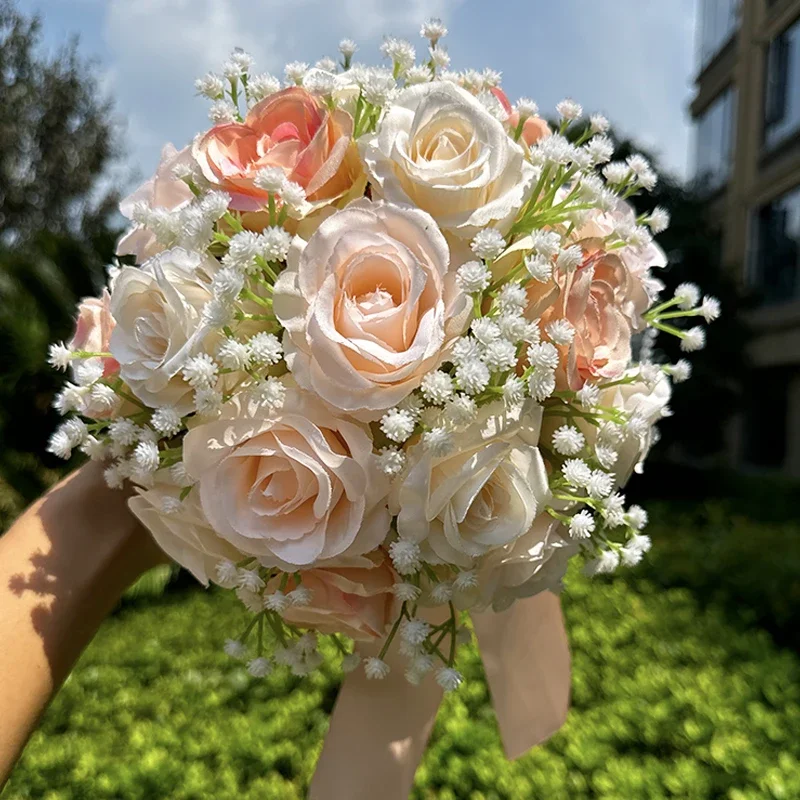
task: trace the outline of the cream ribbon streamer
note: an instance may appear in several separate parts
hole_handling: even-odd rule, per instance
[[[439,686],[430,678],[415,688],[404,679],[404,661],[395,654],[386,658],[392,670],[384,681],[368,681],[361,669],[346,677],[334,709],[329,730],[310,789],[309,800],[407,800],[418,764],[422,757],[443,694]],[[503,613],[483,612],[472,617],[506,755],[512,760],[555,733],[565,721],[569,704],[570,678],[570,657],[559,599],[547,591],[534,597],[519,601]],[[363,648],[364,655],[374,654]]]

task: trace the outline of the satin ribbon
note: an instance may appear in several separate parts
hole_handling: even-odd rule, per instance
[[[407,800],[442,698],[442,691],[430,677],[418,687],[411,686],[404,678],[405,661],[394,653],[386,658],[392,669],[385,681],[368,681],[362,669],[348,675],[342,685],[309,794],[310,800]],[[570,680],[570,655],[558,597],[546,591],[534,597],[516,602],[507,612],[473,614],[472,618],[506,755],[513,760],[555,733],[565,721],[569,704]],[[365,656],[378,651],[361,648]]]

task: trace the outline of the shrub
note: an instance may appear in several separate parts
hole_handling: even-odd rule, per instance
[[[467,645],[462,655],[468,683],[445,700],[414,787],[415,800],[496,800],[534,798],[730,798],[800,798],[800,660],[791,652],[777,650],[766,633],[746,630],[730,621],[717,603],[701,609],[686,589],[665,590],[643,579],[592,583],[573,575],[564,601],[574,656],[573,705],[566,727],[548,743],[513,763],[505,762],[476,648]],[[224,593],[182,592],[128,606],[105,625],[57,697],[31,741],[2,798],[80,799],[189,798],[292,800],[305,796],[341,677],[332,666],[302,681],[282,673],[259,682],[220,652],[223,641],[241,622],[239,606]]]

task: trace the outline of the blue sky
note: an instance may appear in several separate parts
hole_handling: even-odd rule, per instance
[[[45,46],[56,49],[71,34],[79,35],[81,52],[94,60],[102,84],[114,101],[127,151],[125,166],[145,177],[154,171],[162,144],[170,140],[180,147],[207,126],[207,102],[194,95],[193,78],[218,67],[233,47],[241,46],[256,57],[256,69],[282,76],[284,63],[293,60],[313,62],[326,55],[336,56],[337,41],[348,36],[358,41],[360,61],[378,63],[377,48],[385,32],[418,41],[419,23],[430,16],[441,16],[451,31],[446,41],[455,69],[490,66],[503,72],[503,85],[510,97],[531,96],[547,114],[563,96],[575,97],[588,110],[605,113],[618,129],[658,152],[669,169],[684,176],[691,165],[692,132],[687,112],[696,65],[696,0],[371,0],[24,0],[22,7],[39,11],[43,17]]]

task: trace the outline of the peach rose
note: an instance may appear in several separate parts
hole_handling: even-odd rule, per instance
[[[303,187],[310,203],[321,205],[344,198],[353,190],[360,195],[364,185],[363,171],[353,139],[353,119],[341,109],[330,111],[323,102],[301,87],[289,87],[262,100],[249,111],[243,123],[232,122],[216,125],[194,143],[193,152],[206,180],[232,195],[231,207],[241,211],[256,211],[265,205],[268,194],[253,183],[258,170],[276,166],[283,170],[287,178]]]
[[[182,445],[186,470],[196,480],[203,512],[218,535],[242,553],[256,557],[265,566],[288,564],[291,568],[308,567],[323,559],[359,555],[379,547],[388,533],[390,520],[385,501],[386,479],[374,468],[371,439],[365,426],[333,416],[314,396],[289,386],[282,411],[269,415],[256,403],[248,403],[239,396],[226,404],[219,419],[198,425],[187,434]]]
[[[509,137],[504,126],[472,95],[452,83],[437,81],[405,88],[386,111],[374,136],[361,143],[374,194],[392,202],[414,205],[430,214],[442,229],[460,239],[471,240],[479,230],[491,226],[507,232],[533,188],[534,167],[525,159],[523,149]]]
[[[193,193],[187,184],[175,176],[174,168],[194,164],[188,146],[178,151],[170,142],[163,147],[160,161],[156,174],[120,203],[120,212],[131,220],[134,208],[138,203],[143,203],[152,209],[157,208],[168,210],[175,210],[191,202],[193,198]],[[158,242],[153,232],[140,225],[135,225],[119,240],[116,251],[117,255],[135,255],[137,263],[141,263],[164,249]]]
[[[379,418],[385,409],[394,406],[420,384],[423,376],[444,361],[449,344],[465,329],[471,308],[467,298],[456,287],[447,243],[429,215],[420,210],[363,200],[352,204],[324,221],[306,244],[296,238],[285,268],[275,285],[273,310],[286,329],[284,344],[287,363],[299,385],[313,392],[335,407],[371,419]]]
[[[542,415],[542,407],[530,401],[521,407],[507,410],[502,402],[483,406],[476,422],[455,437],[453,453],[437,458],[420,444],[411,447],[408,454],[409,466],[401,482],[395,486],[391,499],[392,512],[397,514],[397,529],[400,537],[420,543],[426,561],[433,563],[449,563],[469,567],[475,559],[495,549],[509,545],[527,533],[549,494],[548,480],[543,461],[537,446]]]
[[[542,139],[553,134],[547,121],[536,115],[527,118],[524,122],[520,138],[530,147]],[[497,86],[490,90],[501,104],[508,117],[506,121],[510,132],[514,132],[520,123],[519,113],[515,111],[504,91]]]
[[[362,557],[334,566],[316,568],[302,572],[302,585],[313,593],[310,603],[301,607],[291,606],[283,613],[285,621],[300,627],[313,629],[324,634],[340,633],[363,642],[382,636],[396,615],[397,603],[391,589],[398,579],[384,551],[379,549]],[[289,591],[296,585],[291,579],[285,591]],[[268,586],[268,590],[278,588],[276,580]]]
[[[111,312],[111,296],[106,288],[99,298],[84,298],[79,305],[75,331],[69,344],[70,350],[105,353],[109,351],[111,336],[116,324]],[[117,360],[110,356],[100,358],[103,368],[103,376],[108,377],[119,372],[120,366]]]

